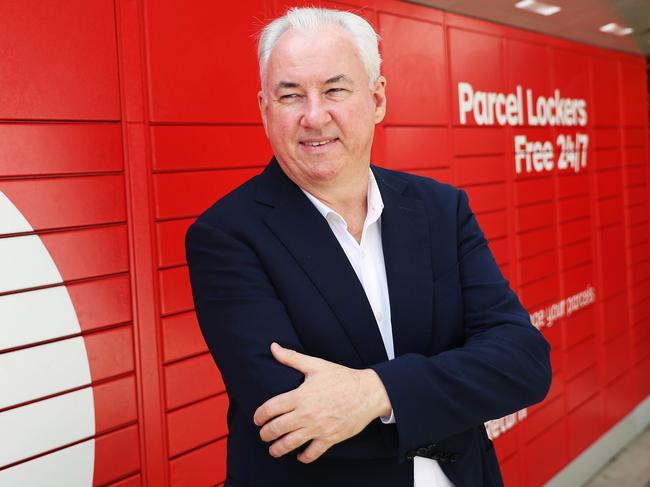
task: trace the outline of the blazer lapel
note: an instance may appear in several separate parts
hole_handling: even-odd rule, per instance
[[[364,291],[353,269],[326,221],[297,186],[282,171],[274,158],[261,176],[257,197],[258,201],[274,207],[265,218],[267,225],[293,256],[318,289],[340,322],[364,365],[379,363],[388,359],[373,313]],[[372,166],[384,203],[381,221],[382,241],[390,300],[393,341],[396,356],[411,352],[426,354],[429,350],[433,326],[434,306],[432,255],[429,225],[423,203],[419,200],[403,196],[408,185],[405,181],[380,168]]]
[[[386,171],[372,166],[383,199],[384,205],[381,221],[382,241],[390,299],[392,328],[394,347],[396,356],[411,352],[426,354],[430,347],[434,314],[433,304],[434,300],[432,258],[429,224],[422,201],[404,196],[408,183]]]
[[[257,196],[258,201],[274,207],[265,218],[266,223],[272,231],[285,246],[312,281],[335,314],[361,359],[360,365],[365,366],[385,361],[387,357],[378,327],[363,288],[346,256],[325,220],[300,189],[282,171],[274,158],[260,177]]]

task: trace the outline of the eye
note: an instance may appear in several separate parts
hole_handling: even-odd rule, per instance
[[[285,103],[290,102],[292,102],[301,98],[301,95],[297,93],[289,93],[279,97],[280,101]]]
[[[349,93],[349,90],[344,88],[338,87],[334,87],[329,89],[325,92],[325,95],[331,99],[338,100],[345,98]]]

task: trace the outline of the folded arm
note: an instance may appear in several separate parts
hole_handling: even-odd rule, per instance
[[[284,306],[277,296],[252,249],[236,238],[219,229],[197,221],[191,225],[186,235],[186,252],[197,318],[207,344],[223,377],[230,399],[236,403],[252,421],[255,410],[268,399],[280,393],[297,388],[303,382],[303,374],[276,361],[271,354],[270,345],[274,341],[299,352],[305,352],[290,321]]]
[[[457,288],[462,292],[464,343],[460,346],[429,357],[411,353],[402,355],[392,360],[372,366],[384,383],[394,411],[399,439],[398,454],[400,461],[404,461],[407,453],[479,425],[488,420],[500,417],[542,400],[548,391],[551,379],[548,343],[530,323],[529,316],[501,273],[474,216],[469,207],[466,194],[460,190],[457,209],[458,255],[458,267],[435,284],[443,294]]]
[[[353,369],[306,355],[288,314],[253,249],[246,243],[225,231],[196,221],[189,229],[186,236],[186,252],[197,317],[203,334],[223,378],[231,401],[253,423],[255,414],[257,426],[263,427],[260,436],[270,444],[269,453],[274,456],[281,456],[316,438],[299,459],[307,463],[316,459],[332,446],[358,434],[371,421],[386,411],[386,394],[382,383],[373,371]],[[373,437],[357,438],[329,451],[330,458],[369,458],[394,456],[394,448],[387,447],[379,430],[363,432]],[[290,350],[272,354],[271,345],[274,341]],[[281,358],[294,350],[299,361]],[[294,427],[291,420],[297,418],[301,427]],[[364,409],[360,402],[371,407]],[[281,441],[271,444],[283,435]],[[308,432],[305,422],[311,426]]]

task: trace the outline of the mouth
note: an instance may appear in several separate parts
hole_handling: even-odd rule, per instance
[[[303,146],[307,148],[319,148],[330,145],[334,143],[340,139],[336,138],[331,138],[329,139],[323,139],[305,140],[298,142]]]

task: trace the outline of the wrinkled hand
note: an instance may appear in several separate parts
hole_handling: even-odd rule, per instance
[[[270,350],[277,361],[302,372],[305,376],[304,382],[296,389],[273,397],[260,406],[254,414],[254,424],[261,426],[260,435],[263,441],[272,442],[268,452],[275,457],[280,457],[311,440],[310,446],[297,457],[300,462],[309,463],[317,459],[331,446],[357,434],[376,417],[390,415],[391,407],[386,391],[378,375],[371,369],[357,370],[281,347],[278,343],[273,343]]]

